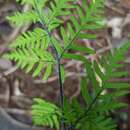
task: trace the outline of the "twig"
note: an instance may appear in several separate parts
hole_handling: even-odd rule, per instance
[[[113,46],[109,37],[110,36],[106,36],[106,38],[109,48],[110,46],[110,51],[113,56],[114,53]]]
[[[19,68],[16,66],[15,66],[10,69],[6,71],[1,74],[0,73],[0,78],[1,78],[5,77],[14,72]]]
[[[105,6],[109,9],[110,9],[115,12],[121,15],[125,15],[125,13],[120,9],[118,9],[110,5],[111,3],[107,1],[106,0]]]
[[[31,111],[27,110],[20,109],[14,108],[2,108],[8,113],[13,114],[26,115],[31,115]]]

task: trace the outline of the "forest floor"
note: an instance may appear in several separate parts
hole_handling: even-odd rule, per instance
[[[55,74],[49,78],[47,82],[43,82],[39,77],[35,79],[31,77],[31,74],[26,74],[21,70],[16,67],[14,63],[9,60],[5,60],[4,58],[0,58],[0,105],[12,118],[12,120],[17,120],[23,124],[21,125],[31,124],[30,108],[32,103],[32,97],[41,97],[50,101],[55,101],[57,104],[59,97],[59,91],[57,81],[57,77]],[[128,34],[130,33],[130,4],[129,0],[107,0],[105,7],[106,7],[105,14],[106,18],[105,22],[107,23],[107,28],[100,31],[95,31],[98,37],[96,41],[92,41],[86,40],[84,42],[86,46],[90,46],[94,48],[96,52],[96,56],[87,56],[91,61],[95,59],[99,60],[97,59],[108,52],[113,53],[115,48],[119,48],[120,47],[127,42],[130,41],[128,38]],[[25,11],[23,10],[28,10],[31,8],[27,5],[22,7],[16,4],[15,0],[0,0],[0,55],[2,55],[9,50],[9,45],[20,33],[24,32],[29,29],[31,29],[36,25],[29,24],[24,27],[20,27],[16,28],[9,24],[5,17],[18,10]],[[66,70],[66,81],[64,85],[65,95],[71,99],[73,97],[80,97],[79,77],[83,74],[82,67],[82,63],[77,61],[64,61]],[[127,109],[116,111],[114,117],[118,122],[119,126],[118,130],[130,130],[130,96],[129,94],[121,100],[123,100],[129,104]],[[124,60],[127,66],[127,67],[123,69],[130,71],[130,49]],[[130,82],[130,77],[123,77],[119,79],[113,79],[118,81],[119,80],[123,82]]]

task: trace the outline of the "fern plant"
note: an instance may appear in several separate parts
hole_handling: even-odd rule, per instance
[[[116,50],[113,55],[109,54],[109,55],[102,58],[100,62],[94,61],[92,64],[83,54],[94,54],[95,52],[92,48],[77,44],[78,40],[89,39],[95,39],[97,35],[89,33],[92,30],[99,29],[104,27],[103,20],[104,5],[105,1],[103,0],[92,0],[90,1],[82,0],[80,5],[77,0],[55,0],[51,1],[47,0],[17,0],[21,5],[25,4],[29,4],[32,6],[32,10],[27,12],[17,12],[12,16],[8,16],[7,19],[17,26],[20,26],[30,22],[34,24],[37,23],[41,24],[41,27],[37,27],[32,31],[28,31],[20,35],[10,46],[11,51],[3,56],[15,61],[18,66],[23,69],[27,72],[31,72],[34,77],[38,76],[43,74],[42,79],[46,81],[56,68],[59,82],[60,100],[59,107],[47,101],[40,99],[34,99],[34,103],[32,106],[32,117],[34,124],[44,126],[55,127],[56,129],[69,130],[79,128],[83,130],[116,130],[116,124],[111,117],[111,112],[127,105],[123,103],[117,101],[118,98],[127,94],[130,85],[129,83],[113,82],[111,80],[112,78],[126,76],[129,74],[124,71],[120,71],[120,68],[124,65],[118,63],[123,60],[124,56],[130,45],[130,43],[127,43],[120,48]],[[80,104],[77,98],[73,98],[72,101],[68,101],[64,94],[64,90],[63,86],[65,74],[64,67],[62,64],[62,59],[69,59],[78,60],[82,62],[84,66],[86,75],[87,76],[81,77],[81,93],[84,100],[84,104]],[[59,36],[55,36],[53,32],[55,30],[59,31]],[[69,50],[73,50],[78,52],[78,54],[70,53]],[[89,81],[92,85],[91,92],[88,86]]]

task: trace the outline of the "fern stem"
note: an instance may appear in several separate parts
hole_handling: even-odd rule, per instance
[[[73,38],[63,50],[60,56],[60,58],[62,58],[65,52],[68,50],[71,45],[74,40],[75,42],[75,40],[79,34],[81,32],[82,28],[80,28]]]
[[[57,64],[58,78],[59,83],[60,95],[60,105],[62,112],[61,125],[61,130],[65,130],[64,116],[64,111],[63,113],[64,109],[64,92],[62,80],[61,69],[61,58],[60,58],[56,49],[57,48],[54,48],[56,55]],[[51,34],[47,29],[48,36],[50,37],[50,41],[53,46],[54,44],[51,38]]]
[[[53,36],[51,36],[51,32],[49,32],[49,30],[46,28],[45,30],[47,33],[50,39],[50,42],[53,47],[54,50],[56,55],[57,64],[58,78],[59,83],[60,95],[60,104],[62,112],[61,125],[61,130],[65,130],[65,125],[64,120],[63,116],[64,118],[64,111],[63,113],[64,105],[64,92],[62,80],[61,71],[61,58],[59,57],[57,49],[55,47],[51,37]]]
[[[36,1],[35,0],[35,5],[37,14],[39,15],[40,21],[43,27],[43,28],[47,33],[50,39],[50,43],[52,46],[55,52],[57,63],[58,78],[60,91],[60,105],[62,112],[61,126],[61,130],[65,130],[64,115],[63,111],[64,107],[64,92],[62,80],[61,71],[61,57],[60,57],[56,48],[52,40],[52,36],[50,31],[49,31],[47,26],[46,25],[43,17],[39,11],[39,9],[38,9]]]
[[[65,130],[64,115],[64,111],[63,113],[64,107],[64,92],[62,80],[61,71],[61,65],[60,60],[59,58],[57,65],[58,63],[57,69],[58,67],[58,75],[60,90],[60,104],[62,111],[62,115],[61,124],[62,130]]]

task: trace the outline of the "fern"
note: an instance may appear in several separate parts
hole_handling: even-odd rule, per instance
[[[107,122],[108,119],[109,121],[109,117],[107,118],[108,113],[116,109],[117,109],[128,106],[126,104],[118,101],[117,99],[123,96],[128,93],[128,89],[130,88],[130,83],[114,82],[109,81],[112,79],[112,78],[126,76],[128,75],[128,73],[124,71],[123,72],[119,70],[120,68],[124,66],[123,64],[119,64],[124,58],[125,54],[130,46],[130,43],[125,43],[121,48],[117,49],[113,55],[109,54],[105,59],[105,61],[103,57],[103,61],[100,62],[103,67],[102,69],[96,61],[93,65],[88,62],[87,59],[82,56],[73,54],[66,53],[64,54],[64,58],[71,58],[73,59],[82,61],[86,67],[87,77],[91,83],[92,82],[94,81],[93,85],[93,91],[90,95],[89,89],[87,86],[87,81],[85,76],[81,81],[82,95],[82,96],[87,106],[87,109],[83,108],[81,112],[76,112],[75,114],[75,108],[71,107],[65,110],[65,112],[69,111],[69,113],[73,111],[71,123],[75,126],[76,124],[78,128],[81,124],[81,129],[89,129],[93,130],[95,129],[110,130],[114,130],[116,129],[116,125],[111,122],[114,122],[110,120],[110,124],[113,124],[109,129],[109,124],[107,127],[103,126],[100,129],[101,124]],[[103,123],[99,123],[97,120],[103,116],[104,114],[104,120],[100,121]],[[99,83],[97,77],[96,79],[97,74],[100,77],[101,83]],[[91,117],[94,113],[95,117],[96,118],[93,117],[91,122]],[[68,105],[66,106],[72,106],[73,102]],[[105,90],[107,92],[103,94],[102,94]],[[83,107],[79,105],[78,105],[81,109]],[[113,92],[109,93],[109,91],[110,90]],[[69,119],[69,116],[65,117]],[[84,123],[86,125],[83,127]],[[103,69],[104,71],[101,70]],[[81,113],[80,115],[78,114]],[[77,115],[79,116],[74,116]]]
[[[35,6],[35,1],[33,0],[16,0],[16,2],[18,2],[23,5],[24,4],[29,4],[33,6],[34,8]],[[46,2],[48,1],[46,0],[38,0],[37,3],[38,1],[37,5],[38,3],[39,7],[44,7]]]
[[[34,101],[34,105],[33,103],[32,110],[33,120],[36,125],[50,126],[52,128],[54,127],[58,129],[56,130],[59,130],[59,125],[60,127],[59,120],[61,117],[61,112],[59,108],[55,105],[54,105],[51,103],[45,101],[38,98],[35,98]]]
[[[76,6],[75,14],[79,15],[77,16],[72,15],[70,18],[70,22],[67,23],[67,27],[61,27],[60,31],[65,45],[64,46],[64,50],[61,55],[61,58],[65,51],[69,49],[76,39],[95,39],[96,37],[96,35],[94,34],[90,34],[83,31],[87,29],[89,30],[93,30],[102,27],[102,24],[101,24],[103,20],[102,13],[103,15],[102,9],[104,4],[103,0],[98,0],[94,5],[92,1],[90,5],[88,5],[86,4],[86,0],[82,0],[82,9],[80,6]],[[85,15],[84,13],[85,11]]]
[[[94,129],[99,130],[115,130],[117,126],[115,125],[115,121],[114,123],[112,119],[108,117],[109,118],[99,116],[95,114],[94,116],[92,112],[91,115],[88,116],[88,119],[85,120],[84,125],[83,127],[82,125],[83,129],[84,130],[90,130],[88,129],[92,130],[96,130]]]
[[[130,43],[127,43],[119,49],[115,50],[115,51],[114,55],[110,55],[107,57],[107,61],[105,60],[103,60],[104,63],[101,62],[103,67],[104,67],[104,75],[103,73],[99,67],[99,66],[96,62],[95,65],[95,71],[99,76],[101,79],[102,83],[101,87],[102,91],[111,89],[112,90],[113,88],[113,92],[110,93],[112,94],[106,94],[105,97],[102,94],[100,97],[102,101],[102,98],[106,99],[103,101],[102,102],[101,105],[104,105],[105,108],[101,107],[106,111],[113,110],[113,109],[120,108],[126,106],[128,106],[124,103],[119,103],[116,99],[118,97],[122,96],[126,94],[126,91],[123,91],[129,89],[130,85],[130,83],[115,82],[111,82],[110,79],[118,77],[117,78],[124,76],[128,76],[128,72],[122,71],[119,70],[125,65],[123,63],[121,64],[118,63],[124,59],[124,55],[127,51],[130,46]],[[116,95],[116,98],[115,97]]]
[[[38,16],[37,15],[34,11],[28,11],[26,12],[22,12],[24,13],[17,12],[12,16],[8,16],[7,19],[8,20],[15,24],[17,26],[21,26],[25,24],[33,22],[34,23],[38,22],[39,20]]]
[[[67,2],[72,2],[75,0],[55,0],[52,2],[50,2],[50,9],[48,10],[48,14],[46,15],[49,15],[45,17],[48,17],[48,22],[46,22],[48,25],[49,30],[50,30],[56,27],[61,23],[63,22],[56,17],[59,16],[57,17],[61,16],[66,15],[64,16],[71,14],[69,9],[74,8],[74,5],[71,5]]]
[[[40,72],[44,69],[45,69],[44,76],[43,75],[43,80],[47,80],[47,79],[50,75],[52,71],[53,67],[53,66],[56,62],[53,57],[49,52],[45,51],[43,53],[43,50],[39,48],[39,49],[39,51],[37,51],[38,48],[33,48],[29,49],[17,49],[11,53],[10,53],[4,56],[6,57],[17,62],[17,65],[23,69],[24,67],[26,70],[26,72],[30,72],[36,64],[38,66],[36,67],[34,73],[33,71],[33,76],[38,76]],[[41,54],[42,52],[42,56]]]
[[[32,48],[30,47],[35,48],[43,48],[41,49],[46,50],[48,48],[49,44],[49,39],[47,33],[43,30],[39,28],[35,28],[37,29],[33,29],[35,30],[31,32],[32,31],[28,31],[22,34],[17,38],[16,39],[13,43],[12,42],[10,46],[12,49],[21,48]]]
[[[124,59],[124,55],[130,46],[129,43],[127,43],[119,49],[115,50],[114,55],[109,54],[108,56],[104,57],[98,62],[94,61],[93,63],[89,62],[84,56],[84,53],[89,54],[94,54],[95,52],[92,48],[77,44],[78,40],[89,39],[95,39],[97,35],[89,33],[90,31],[104,27],[103,20],[104,5],[105,1],[103,0],[91,0],[88,5],[87,0],[82,0],[80,5],[74,0],[55,0],[51,1],[47,0],[17,0],[21,5],[28,4],[32,6],[31,10],[27,12],[17,12],[13,15],[6,18],[17,26],[23,25],[27,23],[37,23],[37,22],[41,24],[41,28],[36,28],[32,31],[28,31],[18,36],[14,42],[10,46],[11,51],[6,54],[5,57],[15,61],[18,66],[23,69],[27,72],[31,72],[33,77],[42,75],[42,80],[47,80],[51,75],[53,71],[53,68],[57,67],[60,95],[60,108],[53,104],[49,102],[45,101],[41,99],[34,99],[34,105],[32,105],[32,115],[34,124],[42,126],[48,126],[52,128],[61,129],[63,130],[71,128],[71,129],[94,130],[116,130],[116,124],[111,117],[110,112],[115,110],[126,106],[126,104],[118,101],[118,99],[128,93],[130,85],[129,83],[113,82],[110,80],[113,78],[120,77],[129,75],[124,71],[120,71],[120,68],[124,66],[124,63],[120,64],[118,63]],[[78,60],[82,62],[84,66],[85,70],[85,76],[81,78],[81,94],[84,101],[84,105],[79,102],[76,97],[71,100],[73,101],[68,101],[64,94],[63,84],[65,81],[65,72],[64,65],[62,65],[62,59],[69,59]],[[57,38],[53,33],[53,30],[58,29],[59,35]],[[90,89],[87,85],[90,81],[92,85],[91,92],[90,94]],[[73,50],[79,53],[78,54],[70,53],[69,50]],[[66,21],[67,15],[69,20]]]

